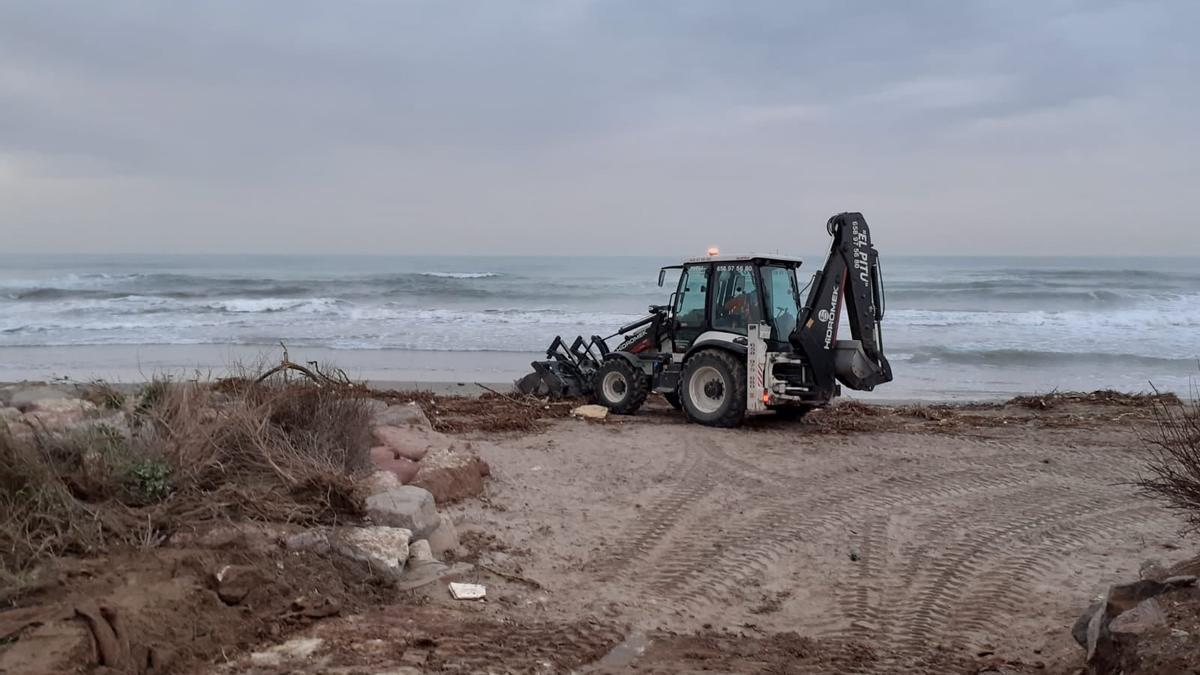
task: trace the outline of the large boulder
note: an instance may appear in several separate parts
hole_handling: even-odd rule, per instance
[[[433,495],[427,490],[411,485],[407,485],[369,496],[366,501],[366,513],[373,523],[385,526],[409,529],[414,537],[420,539],[428,537],[441,523]]]
[[[449,449],[453,446],[453,442],[446,436],[432,430],[414,427],[387,425],[380,425],[372,429],[373,435],[380,446],[390,448],[399,456],[415,461],[420,461],[429,453],[435,451]]]
[[[400,484],[407,484],[412,482],[419,473],[419,466],[417,462],[404,458],[395,458],[397,459],[376,461],[374,465],[377,470],[387,472],[392,474]]]
[[[322,555],[332,552],[344,558],[366,564],[371,572],[391,581],[397,580],[402,574],[409,555],[409,545],[413,535],[411,529],[378,525],[366,527],[318,528],[288,537],[285,543],[287,550],[309,552]]]
[[[391,426],[412,427],[426,429],[431,429],[431,424],[421,408],[415,403],[405,403],[392,405],[373,413],[373,424],[383,426]]]
[[[359,528],[345,528],[333,540],[333,550],[344,557],[367,564],[371,571],[385,578],[395,581],[403,574],[405,565],[409,555],[409,546],[412,536],[412,530],[396,527],[375,526]]]
[[[420,469],[411,484],[424,488],[433,494],[437,504],[446,504],[482,494],[484,486],[483,479],[490,471],[489,467],[477,456],[468,452],[446,449],[430,453],[420,464]]]
[[[7,389],[7,405],[17,408],[25,412],[34,404],[45,401],[75,399],[76,398],[67,392],[55,387],[44,385],[33,385],[29,386],[18,386]]]
[[[1138,636],[1165,623],[1166,616],[1156,597],[1190,584],[1186,577],[1170,584],[1150,578],[1144,578],[1137,581],[1110,586],[1100,602],[1093,604],[1075,623],[1072,629],[1073,636],[1086,650],[1086,669],[1088,673],[1103,674],[1120,672],[1136,661],[1136,647]]]
[[[90,402],[78,399],[58,398],[60,399],[41,399],[20,407],[24,412],[23,418],[28,423],[38,428],[44,428],[50,430],[64,430],[78,425],[90,414],[96,410],[96,406]]]

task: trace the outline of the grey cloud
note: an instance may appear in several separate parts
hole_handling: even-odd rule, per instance
[[[1063,181],[1063,192],[1126,186],[1148,202],[1184,189],[1197,129],[1187,112],[1198,102],[1192,74],[1200,53],[1187,33],[1200,11],[1186,0],[1150,2],[752,2],[545,1],[524,3],[356,2],[85,3],[56,1],[0,4],[0,225],[31,233],[14,245],[38,250],[62,239],[44,233],[102,225],[145,247],[192,249],[206,246],[186,225],[203,222],[246,234],[250,246],[272,241],[283,223],[306,227],[316,248],[368,241],[452,253],[473,227],[498,232],[487,246],[556,252],[551,234],[575,223],[635,233],[651,223],[664,231],[663,253],[680,236],[711,240],[729,217],[760,219],[766,242],[790,232],[785,220],[868,203],[887,217],[913,222],[908,252],[942,252],[951,227],[939,204],[988,206],[987,222],[1016,221],[1029,206],[1067,210],[1044,185],[1047,177]],[[1090,204],[1077,212],[1076,234],[1129,206]],[[323,237],[321,225],[335,216],[355,237]],[[165,218],[179,223],[180,233],[153,229]],[[995,233],[977,253],[1005,245]],[[1128,162],[1160,170],[1127,171]],[[1030,249],[1015,237],[1007,250]]]

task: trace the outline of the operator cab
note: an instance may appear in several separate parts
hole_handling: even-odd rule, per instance
[[[769,255],[749,255],[741,256],[721,255],[711,252],[708,256],[687,259],[680,265],[665,267],[660,271],[659,286],[663,285],[667,269],[682,270],[670,309],[672,318],[667,322],[672,344],[668,351],[680,354],[688,352],[699,339],[744,339],[751,324],[766,324],[771,330],[770,342],[773,349],[785,349],[789,337],[795,328],[801,305],[795,271],[802,264],[798,258]]]

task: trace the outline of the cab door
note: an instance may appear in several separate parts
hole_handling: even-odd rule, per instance
[[[711,266],[707,264],[685,266],[678,285],[673,310],[673,352],[678,353],[686,352],[693,342],[708,326],[707,305],[707,299]]]

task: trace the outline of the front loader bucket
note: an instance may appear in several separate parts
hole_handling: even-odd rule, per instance
[[[590,395],[592,377],[608,350],[602,338],[594,335],[590,342],[579,335],[570,346],[560,337],[556,337],[546,352],[547,359],[531,362],[532,372],[524,377],[515,384],[519,392],[536,396],[554,398],[572,398]]]

